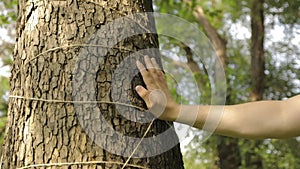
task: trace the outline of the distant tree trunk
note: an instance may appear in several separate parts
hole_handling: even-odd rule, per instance
[[[264,48],[264,13],[263,6],[264,0],[253,0],[251,6],[251,28],[252,32],[251,43],[251,82],[252,82],[251,86],[250,101],[257,101],[262,99],[263,97],[263,93],[265,86],[264,80],[265,76],[264,72],[265,70]]]
[[[241,164],[241,158],[238,143],[238,139],[219,136],[215,136],[218,140],[217,150],[218,152],[218,159],[217,163],[221,169],[238,168]],[[216,51],[216,54],[222,64],[223,68],[227,68],[226,44],[226,40],[221,37],[209,22],[207,19],[201,6],[197,5],[193,13],[195,17],[198,21],[203,27],[206,33],[206,34],[212,42],[214,47]],[[227,96],[226,104],[232,104],[230,100],[229,101],[230,96]],[[218,71],[216,71],[216,79],[220,76]],[[220,70],[222,69],[216,68],[216,70]]]
[[[265,82],[264,81],[265,75],[264,73],[265,69],[264,46],[264,10],[263,8],[264,0],[254,0],[250,2],[251,8],[251,28],[252,32],[251,43],[251,79],[252,85],[251,83],[250,101],[258,101],[263,99],[263,94],[265,86]],[[249,148],[245,156],[245,165],[247,169],[259,169],[263,168],[263,161],[262,156],[258,153],[253,150],[260,146],[262,141],[248,140],[247,139],[246,144],[249,144]]]
[[[81,47],[88,42],[93,42],[110,45],[115,42],[119,35],[115,30],[121,31],[126,30],[126,20],[121,24],[111,25],[111,29],[104,30],[101,34],[95,34],[99,30],[117,19],[129,14],[146,11],[152,11],[152,1],[114,0],[82,1],[78,0],[66,1],[61,0],[55,1],[29,1],[19,0],[19,18],[17,22],[17,40],[10,84],[11,85],[7,129],[0,168],[7,169],[27,166],[35,164],[64,163],[96,161],[105,161],[94,164],[68,164],[62,168],[101,168],[105,169],[122,168],[121,164],[103,162],[117,162],[125,163],[128,157],[111,153],[97,144],[99,140],[105,143],[109,148],[122,151],[127,151],[132,152],[136,142],[123,142],[123,145],[108,141],[115,137],[115,133],[102,137],[102,133],[111,128],[127,136],[142,138],[150,123],[144,124],[125,119],[118,112],[117,105],[100,103],[92,105],[72,102],[72,98],[82,98],[82,102],[91,98],[95,100],[123,102],[121,97],[125,96],[138,106],[143,107],[143,103],[134,92],[133,88],[137,83],[142,83],[141,76],[135,76],[129,88],[124,88],[125,84],[130,83],[130,79],[125,78],[132,72],[120,71],[118,75],[114,73],[123,60],[136,51],[148,48],[158,48],[157,35],[149,33],[133,36],[116,42],[104,57],[96,57],[103,55],[104,47]],[[177,143],[172,149],[147,158],[132,158],[128,163],[154,169],[183,169],[183,164],[176,133],[172,130],[169,138],[164,141],[168,144]],[[152,138],[171,127],[165,122],[156,120],[146,136]],[[160,144],[167,144],[159,141],[153,144],[153,148],[141,147],[137,153],[148,153],[160,148]],[[153,17],[141,17],[140,20],[147,29],[153,29]],[[90,125],[98,125],[101,121],[98,130],[90,131],[86,129]],[[125,67],[135,69],[134,59]],[[101,110],[101,114],[94,114],[90,107]],[[117,85],[117,93],[112,93],[112,85]],[[102,123],[109,122],[110,128],[104,128]],[[91,73],[95,73],[94,79],[87,79]],[[95,85],[90,85],[87,91],[86,85],[92,84],[89,80],[95,81]],[[90,91],[96,91],[95,98],[85,94],[94,94]],[[88,70],[96,64],[98,70]],[[105,121],[99,120],[101,115],[105,116]],[[126,168],[141,168],[128,165]],[[114,74],[117,81],[112,84]],[[83,80],[74,83],[79,77]],[[131,113],[135,112],[131,109],[126,109]],[[78,91],[73,91],[74,86]],[[110,37],[111,33],[116,37]],[[118,98],[112,101],[112,97]],[[53,168],[59,168],[54,164]]]

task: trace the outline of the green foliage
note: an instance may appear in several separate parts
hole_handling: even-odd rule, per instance
[[[0,25],[8,24],[9,22],[9,18],[8,17],[4,15],[0,15]]]
[[[7,94],[8,96],[9,86],[8,77],[0,76],[0,87],[1,85],[0,92],[0,110],[1,114],[0,116],[6,115],[7,111],[7,105],[8,101]]]
[[[194,133],[196,133],[193,139],[186,147],[187,151],[183,153],[185,168],[188,169],[207,169],[216,168],[216,164],[215,163],[216,159],[217,151],[216,152],[217,139],[213,139],[216,137],[213,137],[202,144],[201,143],[203,142],[202,138],[197,136],[201,136],[201,132],[195,130]],[[201,144],[201,146],[198,145]]]
[[[266,9],[267,13],[272,14],[270,15],[275,15],[279,17],[279,21],[283,24],[294,25],[298,23],[299,25],[300,21],[300,5],[299,1],[295,0],[266,0]]]
[[[0,28],[4,28],[10,32],[11,39],[15,39],[13,32],[15,28],[15,22],[17,18],[17,12],[16,12],[18,0],[2,0],[0,3]],[[4,138],[5,128],[7,118],[6,117],[8,109],[8,102],[9,82],[9,78],[0,75],[0,129],[0,144],[2,144]],[[0,68],[2,73],[3,69],[4,66],[8,66],[12,65],[12,53],[14,44],[11,43],[13,42],[8,42],[1,38],[0,39]],[[1,153],[1,148],[0,151]]]
[[[5,5],[6,9],[9,9],[16,8],[18,4],[18,0],[2,0],[3,4]]]
[[[209,21],[221,34],[223,31],[227,42],[227,50],[228,64],[225,69],[228,80],[228,102],[232,104],[242,103],[248,100],[250,89],[250,84],[251,66],[249,39],[242,39],[237,37],[228,31],[234,23],[250,28],[249,20],[250,16],[249,0],[243,0],[239,1],[235,0],[210,1],[206,0],[200,1],[193,0],[189,1],[177,0],[159,0],[155,1],[158,12],[170,13],[176,15],[196,24],[201,28],[194,17],[192,12],[196,5],[201,5]],[[286,30],[284,39],[279,42],[270,42],[271,36],[266,34],[265,47],[265,55],[266,59],[265,68],[265,78],[266,86],[264,96],[265,99],[280,99],[293,96],[300,93],[300,71],[300,52],[299,45],[293,45],[290,40],[299,34]],[[300,167],[299,141],[295,139],[283,140],[261,140],[259,145],[256,141],[252,141],[239,139],[239,147],[241,154],[242,164],[239,169],[246,169],[245,161],[247,153],[256,153],[261,155],[264,168],[296,169]],[[203,133],[198,130],[194,130],[189,133],[195,138],[186,146],[184,154],[185,168],[217,168],[216,163],[218,160],[216,146],[218,143],[217,137],[210,137],[206,142],[202,143],[201,137]],[[277,26],[290,27],[299,27],[300,20],[299,6],[299,2],[292,0],[269,0],[265,1],[266,33]],[[167,51],[172,51],[174,55],[180,56],[184,60],[185,54],[180,47],[180,43],[166,38],[160,38],[160,45]],[[202,103],[209,103],[210,95],[210,87],[209,81],[204,69],[201,70],[204,72],[204,79],[209,82],[204,91],[200,93],[206,95],[205,99],[201,98]],[[193,77],[197,80],[202,79],[195,73]],[[203,66],[197,59],[199,67]],[[172,88],[173,93],[176,93],[176,89]],[[280,22],[276,22],[277,17]],[[184,100],[188,102],[188,97]],[[190,95],[194,94],[191,91]]]
[[[267,59],[266,66],[266,81],[265,98],[270,99],[278,99],[287,98],[299,94],[299,81],[297,84],[296,80],[299,79],[300,72],[299,69],[300,51],[299,47],[294,45],[278,42],[273,44],[266,52]]]
[[[8,77],[6,77],[0,76],[0,109],[0,145],[2,145],[4,137],[5,132],[5,127],[7,119],[6,117],[8,108],[8,94],[9,88]],[[0,150],[1,152],[1,148]]]
[[[219,8],[220,8],[229,13],[232,20],[234,22],[238,21],[241,17],[242,17],[249,11],[248,4],[247,0],[222,0],[222,3],[220,3]]]
[[[255,153],[253,152],[260,154],[263,162],[263,166],[264,168],[285,169],[294,169],[299,168],[300,162],[299,158],[300,154],[299,151],[296,151],[300,148],[299,146],[299,142],[295,139],[280,140],[274,139],[270,139],[262,140],[262,144],[256,145],[256,141],[252,140],[247,140],[241,139],[239,142],[241,149],[241,153],[243,157],[246,153]],[[247,168],[242,166],[240,169],[249,169]],[[245,158],[242,162],[244,164],[245,162]],[[254,147],[250,150],[249,147]]]
[[[183,18],[193,23],[202,29],[193,15],[193,10],[198,4],[202,7],[211,25],[224,35],[228,43],[227,48],[228,65],[225,69],[228,80],[228,91],[230,94],[228,99],[231,104],[241,103],[247,101],[250,89],[250,66],[249,39],[238,39],[227,30],[235,23],[249,26],[249,0],[184,0],[158,0],[154,1],[158,12],[173,14]],[[287,35],[282,42],[274,43],[266,48],[266,79],[266,86],[264,98],[269,99],[280,99],[292,96],[300,92],[299,88],[300,70],[299,62],[300,58],[299,46],[292,45],[289,38],[295,33],[285,32]],[[242,164],[241,169],[245,168],[245,153],[254,152],[260,154],[263,160],[264,168],[296,169],[300,167],[300,146],[299,141],[295,139],[283,140],[262,140],[262,144],[254,145],[255,141],[246,141],[242,139],[239,142],[239,148],[241,152]],[[184,152],[185,168],[190,169],[205,169],[216,168],[217,152],[216,147],[219,140],[215,137],[210,137],[207,141],[203,143],[203,132],[198,130],[193,130],[189,132],[194,139],[186,147],[186,151]],[[266,27],[270,29],[279,24],[285,27],[299,26],[300,21],[299,2],[294,0],[265,0],[266,21],[268,20]],[[159,37],[163,58],[169,59],[175,56],[183,62],[186,62],[186,54],[180,45],[180,42],[168,37]],[[16,19],[16,10],[17,0],[4,0],[0,2],[0,26],[13,24]],[[0,111],[2,112],[0,120],[0,130],[1,138],[6,121],[5,115],[7,111],[7,93],[9,89],[8,81],[8,77],[0,77]],[[205,67],[200,60],[195,59],[203,72],[202,77],[198,74],[192,74],[196,81],[203,78],[206,82],[200,96],[201,103],[205,104],[209,103],[211,95],[211,88]],[[179,83],[184,83],[189,86],[183,76],[176,80],[171,76],[167,76],[168,84],[171,88],[171,92],[178,101],[188,104],[192,98],[184,96],[180,96],[176,89]],[[12,62],[11,58],[12,48],[7,46],[1,48],[5,50],[3,57],[1,54],[1,60],[4,65],[10,65]],[[184,74],[187,70],[174,64],[169,64],[167,68],[174,71],[172,73]],[[196,90],[187,90],[187,95],[194,95]],[[280,23],[275,22],[277,17]]]
[[[7,117],[6,116],[2,116],[1,118],[0,116],[0,145],[2,145],[4,140],[5,132],[5,128],[7,120]],[[1,148],[0,151],[1,153]]]
[[[235,39],[231,39],[229,45],[233,46],[227,49],[227,51],[228,63],[226,69],[226,74],[228,78],[227,92],[229,93],[227,103],[230,104],[235,104],[242,103],[248,101],[248,98],[250,90],[250,82],[251,84],[250,78],[251,74],[250,65],[251,64],[249,52],[245,51],[247,50],[247,42],[244,42],[240,40]],[[232,37],[227,37],[230,38],[234,38]]]
[[[200,68],[200,72],[196,73],[191,71],[188,65],[186,55],[186,51],[185,51],[182,43],[175,39],[169,37],[161,36],[159,38],[160,44],[160,48],[162,55],[163,59],[168,62],[164,64],[164,68],[171,72],[166,72],[167,74],[172,73],[171,74],[176,76],[176,80],[175,78],[170,76],[167,76],[167,80],[169,87],[174,97],[178,98],[178,102],[180,101],[187,104],[209,104],[211,100],[211,88],[208,73],[207,73],[204,65],[201,61],[200,57],[193,54],[193,58],[197,63]],[[184,96],[180,96],[176,91],[185,91],[182,93],[189,93]],[[205,80],[205,84],[201,84],[201,88],[197,81]],[[174,58],[177,58],[177,61],[174,61]]]
[[[193,16],[192,11],[191,13],[192,4],[186,3],[184,3],[180,0],[159,0],[155,1],[157,8],[158,11],[162,13],[166,13],[175,15],[183,18],[191,22],[196,22],[195,18]],[[194,1],[196,0],[192,0]]]
[[[17,17],[16,9],[17,3],[18,5],[18,0],[3,0],[2,3],[0,1],[0,10],[2,7],[2,11],[0,13],[0,26],[3,25],[11,24],[11,23],[15,21]]]

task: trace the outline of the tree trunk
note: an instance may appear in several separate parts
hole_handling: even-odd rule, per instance
[[[253,0],[251,6],[251,28],[252,32],[251,43],[251,82],[252,82],[251,86],[250,101],[255,101],[262,100],[263,96],[263,91],[265,87],[264,82],[264,77],[265,77],[264,73],[265,69],[264,48],[264,14],[263,5],[264,1],[262,0]]]
[[[176,134],[169,123],[157,120],[153,122],[148,113],[143,113],[132,106],[146,107],[133,89],[136,84],[143,83],[134,64],[136,59],[140,59],[141,52],[158,57],[157,50],[136,51],[149,48],[158,48],[157,35],[150,33],[155,31],[153,17],[145,15],[133,16],[121,19],[125,16],[139,12],[152,11],[152,1],[115,0],[81,1],[77,0],[71,1],[29,1],[19,0],[19,18],[17,22],[17,40],[10,84],[11,84],[8,119],[1,163],[1,168],[6,169],[37,165],[67,168],[136,168],[179,169],[184,168]],[[159,136],[167,132],[163,138]]]
[[[217,136],[218,140],[217,151],[218,149],[218,155],[219,159],[218,162],[220,169],[224,169],[231,168],[229,169],[239,168],[239,167],[241,164],[241,158],[239,150],[238,141],[238,139],[234,138],[225,137],[219,136]]]
[[[265,70],[264,47],[264,11],[263,6],[264,0],[254,0],[250,2],[251,8],[251,28],[252,32],[251,43],[251,79],[252,85],[251,83],[250,101],[258,101],[263,99],[263,93],[265,86],[264,80],[265,76],[264,72]],[[263,157],[258,153],[254,150],[261,145],[262,141],[248,140],[244,142],[249,145],[249,149],[245,155],[245,164],[246,168],[253,169],[259,169],[263,168]]]
[[[217,163],[221,169],[235,168],[239,168],[241,164],[241,158],[238,143],[238,139],[231,138],[219,136],[214,136],[217,138],[218,142],[217,149],[218,155],[218,159]],[[226,68],[227,64],[226,47],[226,42],[217,32],[209,22],[207,19],[201,6],[198,5],[197,4],[193,13],[195,17],[198,21],[203,27],[207,35],[212,42],[214,47],[216,51],[216,54],[222,64],[223,68]],[[227,98],[231,97],[227,96],[226,104],[231,104],[230,100]],[[218,71],[216,71],[216,79],[220,76]],[[221,70],[223,69],[217,68],[215,69],[217,70]]]

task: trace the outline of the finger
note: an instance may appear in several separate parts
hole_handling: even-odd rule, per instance
[[[143,87],[139,85],[135,87],[135,89],[139,95],[145,102],[148,108],[149,108],[150,104],[149,100],[148,96],[149,98],[149,91]]]
[[[146,67],[150,72],[150,70],[154,70],[154,67],[149,57],[150,56],[145,55],[144,57],[145,65],[146,63]]]
[[[156,73],[158,77],[162,78],[166,78],[164,76],[164,74],[157,62],[155,58],[151,58],[152,65],[154,66],[155,72]]]
[[[152,79],[152,77],[146,69],[144,65],[139,61],[136,61],[136,64],[141,74],[143,79],[147,86],[151,83]]]
[[[140,61],[136,61],[136,64],[142,76],[144,81],[148,81],[149,77],[150,78],[152,77],[150,76],[148,71],[147,71],[145,67]]]
[[[140,72],[146,71],[146,69],[144,65],[138,60],[136,62],[137,68],[138,68]]]
[[[157,62],[155,58],[152,57],[151,60],[153,67],[158,70],[162,70],[161,69]]]

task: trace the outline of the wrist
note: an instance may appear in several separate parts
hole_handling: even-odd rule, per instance
[[[174,121],[184,124],[191,125],[189,126],[194,126],[197,122],[198,118],[198,114],[200,111],[200,107],[195,105],[179,105],[177,112],[177,114]]]
[[[172,121],[176,121],[177,118],[180,112],[181,106],[181,105],[175,102],[171,104],[169,104],[167,105],[163,114],[160,118],[161,120]]]

